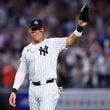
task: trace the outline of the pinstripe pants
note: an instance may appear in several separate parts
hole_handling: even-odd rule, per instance
[[[56,105],[58,101],[60,94],[60,90],[59,90],[57,85],[56,82],[52,82],[54,83],[50,83],[43,85],[39,86],[35,86],[31,83],[30,82],[29,89],[29,102],[30,110],[55,110]]]

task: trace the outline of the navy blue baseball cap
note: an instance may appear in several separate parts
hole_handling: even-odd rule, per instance
[[[31,21],[29,25],[29,29],[30,27],[33,31],[41,29],[43,26],[42,20],[38,19],[35,19]]]

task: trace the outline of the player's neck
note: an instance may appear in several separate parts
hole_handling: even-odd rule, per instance
[[[44,37],[43,39],[36,41],[38,40],[32,40],[32,44],[38,44],[44,41]]]

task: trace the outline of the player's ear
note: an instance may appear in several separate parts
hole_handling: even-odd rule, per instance
[[[44,31],[44,28],[41,28],[42,31]]]
[[[42,29],[43,35],[45,33],[45,29],[43,27]]]
[[[33,31],[29,28],[28,27],[28,32],[31,33]]]

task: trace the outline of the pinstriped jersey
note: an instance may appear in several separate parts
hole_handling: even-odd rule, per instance
[[[66,47],[66,39],[68,38],[50,38],[48,39],[44,39],[41,43],[35,44],[30,43],[28,46],[24,47],[21,58],[20,59],[21,62],[25,62],[27,66],[27,71],[29,74],[29,78],[30,80],[35,82],[38,81],[46,80],[52,78],[57,78],[57,74],[56,71],[58,55],[59,55],[60,51]]]

